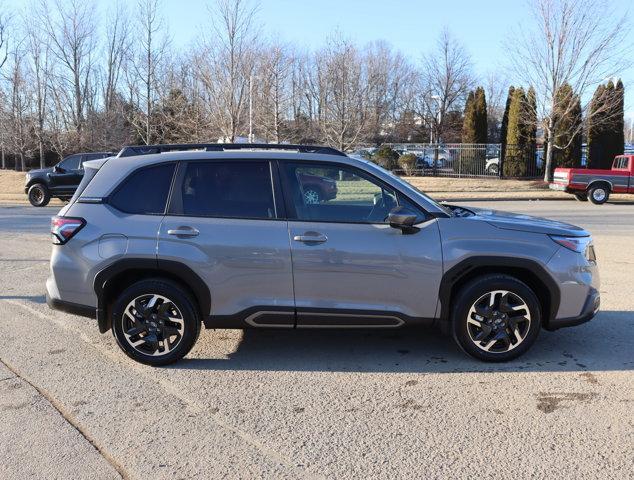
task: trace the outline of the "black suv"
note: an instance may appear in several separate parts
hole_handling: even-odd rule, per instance
[[[69,200],[73,195],[84,175],[83,163],[86,161],[100,159],[116,155],[111,152],[93,152],[91,153],[79,153],[71,155],[65,158],[53,167],[42,169],[38,169],[30,170],[26,175],[25,193],[27,194],[29,201],[33,206],[40,207],[46,206],[49,202],[51,198],[58,198],[62,200]]]

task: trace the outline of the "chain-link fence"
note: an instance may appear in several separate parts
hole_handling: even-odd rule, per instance
[[[487,144],[387,144],[400,155],[407,154],[413,154],[416,158],[415,164],[405,165],[399,165],[395,172],[404,175],[462,177],[535,178],[540,177],[543,173],[542,151],[533,147],[515,145]]]

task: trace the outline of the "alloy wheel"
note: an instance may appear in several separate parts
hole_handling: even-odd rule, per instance
[[[44,195],[43,191],[39,188],[33,188],[30,193],[31,199],[33,204],[39,204],[43,201]]]
[[[184,330],[184,319],[178,307],[169,299],[163,296],[154,294],[146,294],[136,298],[127,305],[121,319],[124,336],[129,345],[137,351],[145,355],[158,356],[167,355],[176,348],[183,338]]]
[[[320,197],[319,192],[316,191],[312,189],[311,189],[304,191],[304,200],[306,205],[318,204],[320,201]]]
[[[491,353],[502,353],[510,351],[520,345],[526,338],[530,329],[531,317],[528,305],[518,294],[505,290],[495,290],[484,294],[473,303],[467,316],[467,328],[470,339],[481,350]]]

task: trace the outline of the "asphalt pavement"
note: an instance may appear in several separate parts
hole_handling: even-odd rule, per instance
[[[573,328],[541,333],[534,347],[520,359],[506,364],[484,364],[464,356],[450,340],[430,331],[204,331],[190,356],[174,366],[158,369],[136,364],[121,353],[110,334],[99,335],[95,321],[47,309],[44,297],[50,250],[49,221],[57,209],[0,206],[0,479],[47,478],[469,478],[486,476],[500,478],[631,478],[634,464],[634,205],[623,203],[598,206],[572,201],[517,201],[513,202],[470,202],[475,206],[522,212],[567,221],[588,229],[594,235],[602,282],[602,310],[592,322]]]

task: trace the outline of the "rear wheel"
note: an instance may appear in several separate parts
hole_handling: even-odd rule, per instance
[[[112,312],[113,335],[121,349],[131,358],[141,363],[156,366],[171,364],[184,357],[194,345],[200,332],[200,319],[194,302],[190,295],[177,284],[167,280],[158,279],[140,281],[127,288],[116,300]]]
[[[575,197],[577,201],[584,202],[588,201],[588,195],[585,193],[581,193],[583,194],[574,194],[574,198]]]
[[[49,202],[51,197],[48,188],[44,185],[40,183],[36,183],[30,187],[27,194],[30,204],[35,207],[42,207],[46,206]]]
[[[452,320],[454,339],[465,352],[477,359],[494,362],[507,361],[518,357],[528,350],[537,338],[541,325],[541,319],[539,303],[535,294],[527,285],[515,278],[505,275],[486,275],[470,282],[461,289],[455,299]]]
[[[588,191],[588,199],[594,204],[598,205],[603,204],[608,201],[610,192],[609,187],[604,184],[598,184],[600,185],[592,186]]]

